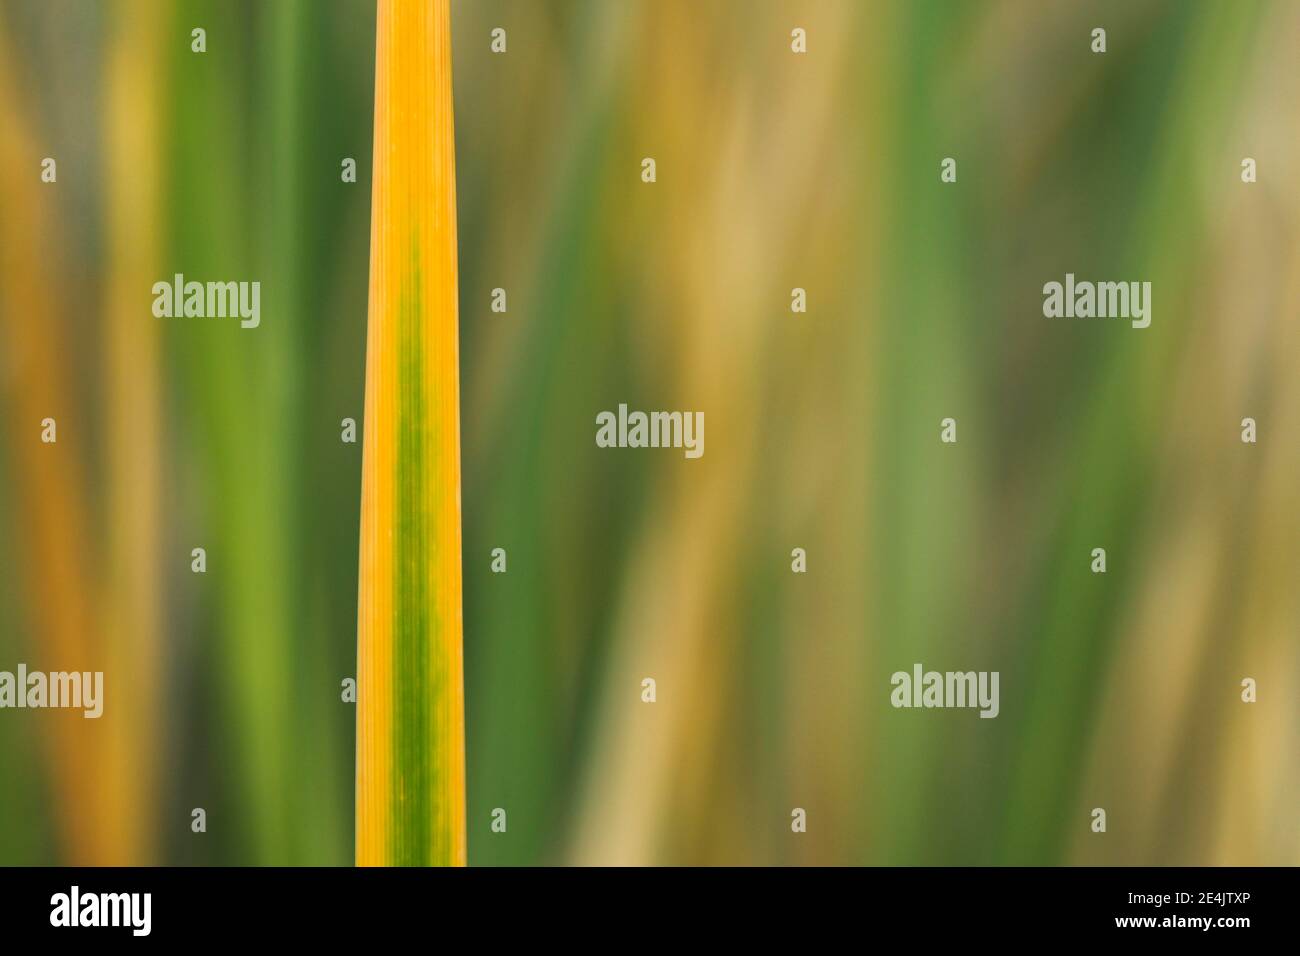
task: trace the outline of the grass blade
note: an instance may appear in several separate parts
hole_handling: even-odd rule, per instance
[[[360,557],[356,854],[358,865],[462,865],[466,856],[465,820],[456,232],[449,1],[382,0],[378,8],[370,290],[367,350]]]

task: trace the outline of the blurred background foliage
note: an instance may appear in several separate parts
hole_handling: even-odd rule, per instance
[[[1300,6],[1283,0],[1042,3],[461,0],[453,11],[461,279],[467,735],[470,863],[1294,864],[1300,860],[1300,168]],[[341,419],[362,417],[374,34],[372,2],[0,0],[0,668],[105,670],[106,715],[0,711],[0,862],[348,864],[352,856],[354,714],[339,685],[355,672],[359,446],[340,442]],[[1001,717],[889,708],[889,674],[918,662],[939,670],[1000,670]],[[1153,325],[1043,319],[1041,286],[1066,274],[1153,283]],[[706,455],[595,448],[595,413],[618,406],[705,412]],[[262,282],[262,324],[152,317],[150,285],[173,275]],[[1091,548],[1107,548],[1108,574],[1089,573]],[[958,419],[958,445],[937,440],[945,416]],[[1108,53],[1089,52],[1092,27],[1108,29]],[[958,159],[958,183],[938,182],[944,156]],[[1238,440],[1245,416],[1259,421],[1258,445]],[[808,314],[790,314],[794,286],[808,289]],[[1259,681],[1259,703],[1240,702],[1241,678]],[[1259,183],[1240,182],[1242,157],[1259,161]],[[57,445],[39,443],[44,417],[58,419]],[[507,54],[489,52],[491,28],[507,29]],[[207,809],[208,833],[190,833],[191,808]],[[791,808],[807,809],[808,833],[790,833]],[[793,547],[808,550],[808,574],[790,573]],[[790,53],[792,28],[807,29],[808,54]],[[642,678],[658,680],[658,703],[640,703]],[[508,551],[508,573],[489,573],[494,547]],[[1088,830],[1096,806],[1108,810],[1108,834]],[[657,159],[658,182],[640,182],[642,157]],[[358,183],[341,182],[342,158],[357,158]],[[193,547],[207,549],[207,574],[190,572]],[[39,181],[45,156],[57,158],[57,184]],[[508,810],[507,833],[489,831],[494,807]],[[508,313],[490,312],[494,287],[507,289]],[[207,53],[190,52],[192,28],[207,30]]]

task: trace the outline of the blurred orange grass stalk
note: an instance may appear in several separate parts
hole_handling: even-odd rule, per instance
[[[132,290],[153,275],[159,190],[154,162],[158,139],[155,97],[163,67],[159,54],[162,12],[155,0],[139,0],[116,7],[106,61],[105,180],[111,184],[106,218],[111,264],[104,316],[107,363],[104,398],[109,436],[103,447],[109,465],[107,542],[96,539],[94,513],[84,481],[94,430],[74,388],[75,365],[67,360],[77,329],[69,324],[64,288],[68,263],[61,251],[55,185],[8,190],[0,223],[0,348],[13,379],[0,375],[0,399],[17,422],[14,473],[20,507],[17,540],[31,543],[25,570],[32,595],[28,658],[50,668],[103,669],[109,690],[103,720],[85,724],[72,714],[52,717],[47,741],[65,861],[78,865],[138,865],[156,862],[156,839],[147,824],[155,815],[156,748],[149,739],[157,720],[160,630],[156,584],[158,377],[156,332],[132,320]],[[50,131],[36,127],[22,111],[30,104],[8,66],[15,62],[6,37],[0,34],[0,182],[33,183],[32,157],[43,156]],[[57,444],[38,443],[36,428],[47,414],[59,423]]]
[[[360,552],[356,817],[357,865],[463,865],[466,861],[462,630],[457,265],[449,0],[383,0],[378,4],[369,311],[367,343]]]

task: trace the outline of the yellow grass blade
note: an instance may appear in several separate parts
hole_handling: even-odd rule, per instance
[[[462,645],[456,223],[450,51],[449,0],[381,0],[378,6],[370,288],[367,350],[360,551],[356,857],[358,865],[463,865],[466,861]]]

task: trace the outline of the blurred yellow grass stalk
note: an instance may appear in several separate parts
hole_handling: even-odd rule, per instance
[[[364,426],[359,601],[356,851],[357,865],[463,865],[466,860],[462,642],[457,267],[449,0],[383,0],[378,4],[370,282]]]
[[[24,635],[28,662],[45,669],[103,670],[103,651],[95,640],[96,591],[90,535],[92,524],[81,481],[89,440],[77,407],[69,362],[71,334],[63,291],[67,283],[53,184],[40,185],[36,174],[43,144],[26,113],[32,100],[21,91],[11,65],[17,63],[0,21],[0,182],[7,185],[0,217],[0,383],[0,409],[7,415],[15,498],[16,540],[23,543],[22,586],[28,594],[29,634]],[[130,851],[119,844],[111,801],[86,796],[101,793],[106,763],[99,721],[84,721],[75,713],[52,714],[42,728],[50,755],[51,784],[64,860],[71,865],[104,865],[131,861]],[[46,445],[39,442],[39,427],[47,416],[57,421],[58,443]],[[115,707],[111,682],[104,709]],[[0,764],[0,780],[10,771]]]
[[[164,67],[160,39],[166,32],[167,12],[160,0],[134,0],[116,7],[106,67],[105,170],[109,184],[106,219],[109,274],[104,330],[105,372],[102,405],[110,438],[106,450],[108,512],[105,573],[108,583],[102,602],[110,672],[129,691],[117,695],[109,722],[108,766],[100,791],[117,845],[116,863],[153,864],[157,855],[157,753],[162,749],[153,732],[160,725],[162,680],[160,598],[158,594],[162,437],[160,340],[157,323],[141,313],[139,289],[151,286],[158,270],[161,214],[160,118]]]

